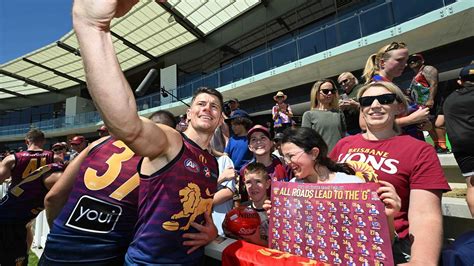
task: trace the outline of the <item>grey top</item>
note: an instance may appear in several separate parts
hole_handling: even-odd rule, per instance
[[[339,140],[345,136],[346,126],[344,116],[342,112],[336,111],[330,111],[313,110],[304,112],[302,119],[302,127],[308,127],[313,129],[320,134],[328,146],[328,153],[330,152]]]

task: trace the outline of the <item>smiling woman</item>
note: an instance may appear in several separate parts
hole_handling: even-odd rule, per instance
[[[361,113],[367,125],[367,133],[347,137],[338,142],[329,156],[336,161],[348,163],[358,170],[357,176],[376,177],[380,181],[390,182],[395,188],[401,199],[401,209],[395,216],[394,224],[398,237],[393,246],[395,263],[404,263],[411,257],[411,261],[424,260],[425,264],[436,265],[441,247],[442,231],[441,198],[442,192],[450,190],[434,149],[428,144],[406,135],[399,136],[398,126],[395,121],[395,116],[404,113],[407,109],[407,102],[400,89],[391,82],[375,82],[362,87],[359,91],[361,107]]]
[[[408,106],[406,98],[398,87],[392,83],[388,82],[379,82],[364,86],[359,91],[358,95],[361,108],[361,113],[367,125],[366,139],[380,138],[378,137],[374,137],[373,134],[382,134],[381,138],[384,138],[397,135],[400,131],[399,127],[395,121],[395,116],[404,114],[407,110]]]
[[[321,183],[319,182],[330,183],[361,183],[365,181],[353,175],[354,171],[346,163],[337,164],[327,157],[328,149],[326,144],[321,136],[317,132],[312,129],[303,127],[295,129],[288,129],[284,131],[281,148],[286,162],[293,170],[295,177],[289,182]]]

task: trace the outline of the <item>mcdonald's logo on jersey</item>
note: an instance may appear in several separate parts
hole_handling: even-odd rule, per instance
[[[199,158],[200,162],[204,163],[202,164],[207,164],[207,160],[204,155],[200,154],[202,155],[199,155]]]

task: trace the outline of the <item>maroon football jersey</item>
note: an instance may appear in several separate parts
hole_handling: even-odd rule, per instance
[[[54,159],[53,160],[54,155],[52,151],[45,150],[39,151],[34,151],[28,150],[20,152],[14,154],[15,160],[15,165],[11,172],[12,182],[11,186],[14,186],[22,181],[26,177],[33,172],[39,168],[48,164],[53,163]]]

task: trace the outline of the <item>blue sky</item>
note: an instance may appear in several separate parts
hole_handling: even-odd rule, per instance
[[[72,0],[0,0],[0,64],[2,64],[31,52],[56,41],[72,29],[71,12]]]

